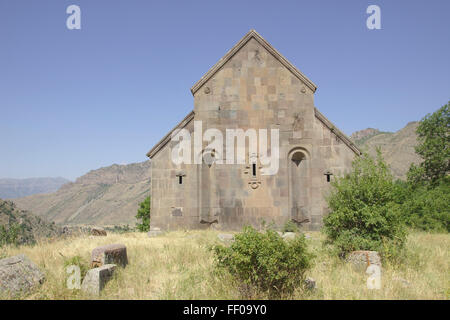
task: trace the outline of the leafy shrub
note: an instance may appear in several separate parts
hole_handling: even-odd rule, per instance
[[[401,204],[399,197],[402,193],[399,185],[395,183],[388,167],[381,156],[381,151],[377,150],[376,160],[365,154],[353,160],[352,171],[344,177],[333,180],[331,193],[327,198],[328,205],[331,210],[330,214],[324,218],[324,232],[327,236],[327,242],[333,244],[341,256],[345,256],[348,252],[356,250],[372,250],[379,251],[383,258],[389,257],[403,247],[406,235],[400,212]]]
[[[243,296],[248,297],[254,296],[257,293],[266,293],[271,297],[278,297],[292,294],[295,289],[302,285],[305,273],[311,266],[312,254],[307,251],[307,247],[304,236],[300,236],[293,240],[285,241],[273,230],[268,230],[261,233],[251,227],[245,227],[242,233],[235,235],[235,240],[230,247],[219,245],[212,248],[215,254],[217,268],[228,271],[237,283]]]
[[[418,165],[412,164],[408,172],[408,184],[405,190],[406,196],[402,206],[403,217],[406,224],[414,228],[429,231],[449,231],[450,227],[450,180],[449,176],[450,170],[450,118],[449,105],[446,104],[435,112],[424,117],[420,122],[416,132],[418,136],[418,144],[415,149],[416,153],[424,160]]]
[[[424,160],[418,165],[411,165],[408,175],[408,181],[412,183],[425,182],[435,186],[439,184],[440,180],[448,176],[450,172],[450,119],[449,104],[446,104],[435,112],[424,117],[420,122],[416,131],[418,138],[418,144],[415,148],[416,153]]]
[[[137,229],[142,232],[146,232],[150,230],[150,197],[146,197],[144,201],[140,203],[140,206],[137,213],[136,217],[140,222],[137,223],[136,226]]]
[[[6,227],[2,225],[0,227],[0,247],[10,244],[17,245],[19,244],[19,239],[21,228],[22,227],[18,224],[13,224],[8,227]]]
[[[295,233],[299,232],[299,228],[298,227],[293,221],[289,220],[284,225],[282,229],[282,232],[295,232]]]
[[[443,180],[439,185],[434,187],[420,186],[413,189],[407,189],[406,191],[409,195],[402,205],[402,212],[405,223],[412,228],[428,231],[446,232],[450,232],[450,185],[448,181]]]

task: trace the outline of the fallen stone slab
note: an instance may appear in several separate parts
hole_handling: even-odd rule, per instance
[[[29,293],[34,288],[43,283],[45,279],[44,275],[38,267],[38,266],[31,261],[24,255],[18,255],[0,260],[0,296],[4,295],[9,296],[15,296]]]
[[[377,251],[373,251],[362,250],[358,251],[354,251],[349,254],[346,259],[347,262],[351,263],[354,269],[358,271],[364,271],[371,265],[377,265],[381,268],[381,260],[379,255]]]
[[[116,264],[107,264],[100,267],[89,270],[86,275],[83,281],[81,286],[81,290],[85,293],[98,296],[105,286],[107,282],[111,279],[116,268]]]
[[[98,267],[109,264],[113,264],[118,265],[124,268],[128,263],[126,246],[122,244],[110,244],[93,249],[91,256],[91,267]]]
[[[234,235],[232,234],[220,233],[222,234],[218,234],[219,241],[220,240],[224,242],[230,241],[234,241]]]
[[[94,236],[107,236],[107,233],[103,228],[99,227],[93,227],[92,229],[91,227],[91,231],[90,234]]]
[[[155,237],[159,236],[163,234],[163,231],[159,230],[152,230],[147,233],[148,237]]]

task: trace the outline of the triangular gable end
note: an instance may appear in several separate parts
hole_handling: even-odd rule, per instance
[[[236,45],[232,48],[191,88],[191,93],[194,95],[214,74],[220,70],[222,66],[228,62],[244,45],[253,38],[261,45],[279,61],[294,75],[301,81],[307,85],[314,93],[318,87],[293,65],[273,47],[262,37],[254,30],[250,30]]]

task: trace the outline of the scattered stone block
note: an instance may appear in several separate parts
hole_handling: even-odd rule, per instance
[[[147,233],[148,237],[155,237],[159,236],[163,234],[163,231],[159,230],[151,230]]]
[[[107,236],[107,233],[103,228],[99,227],[93,227],[91,230],[90,234],[94,236]]]
[[[218,234],[219,241],[220,240],[224,242],[233,241],[234,241],[234,235],[232,234],[220,233],[222,234]]]
[[[92,252],[91,257],[91,263],[92,267],[98,267],[109,264],[113,264],[118,265],[124,268],[128,263],[126,246],[122,244],[111,244],[95,248]]]
[[[100,267],[89,270],[86,275],[83,281],[81,286],[81,290],[86,293],[99,296],[106,284],[112,277],[116,267],[116,265],[112,264],[107,264]]]
[[[34,288],[40,284],[42,284],[45,279],[44,275],[38,267],[38,266],[31,261],[24,255],[18,255],[0,260],[0,295],[15,296],[29,293]]]
[[[296,238],[296,233],[292,232],[285,232],[282,236],[283,239],[286,240],[292,240]]]
[[[309,290],[313,290],[317,288],[315,279],[311,278],[312,277],[308,277],[304,280],[305,288]]]
[[[377,265],[381,268],[381,260],[379,255],[377,251],[370,251],[363,250],[359,251],[354,251],[349,254],[346,260],[348,262],[352,264],[353,268],[359,271],[364,271],[371,265]]]

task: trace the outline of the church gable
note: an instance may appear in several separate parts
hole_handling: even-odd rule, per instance
[[[191,88],[194,99],[194,110],[170,132],[147,154],[152,160],[152,224],[162,228],[200,228],[216,222],[220,228],[239,228],[245,225],[258,226],[262,220],[282,225],[288,220],[301,221],[307,229],[316,230],[321,226],[322,218],[328,211],[323,195],[328,192],[332,176],[340,176],[350,169],[353,158],[360,153],[357,147],[323,115],[314,106],[315,85],[253,30],[245,36]],[[209,128],[225,136],[228,129],[275,129],[278,145],[272,149],[272,134],[270,138],[270,154],[274,150],[276,169],[273,174],[264,175],[262,170],[265,166],[257,152],[250,153],[245,150],[245,163],[230,163],[226,165],[218,163],[174,163],[171,159],[171,133],[178,128],[184,128],[200,138],[200,148],[190,150],[198,157],[212,141],[203,135]],[[211,154],[221,154],[224,140],[221,145],[215,145],[203,160],[210,159]]]
[[[291,130],[295,118],[301,117],[306,129],[311,129],[314,119],[313,104],[315,85],[289,63],[255,32],[251,31],[210,70],[193,88],[196,119],[204,122],[206,126],[222,129],[227,128],[267,128],[274,126],[285,132]]]
[[[263,38],[254,30],[250,30],[247,34],[214,65],[191,89],[191,91],[194,96],[200,88],[201,88],[236,55],[248,54],[248,57],[256,62],[260,62],[269,61],[263,55],[270,54],[273,58],[287,69],[294,76],[313,92],[317,89],[316,85],[310,80],[293,65]],[[262,50],[255,50],[248,52],[249,44],[251,49],[259,46]]]

